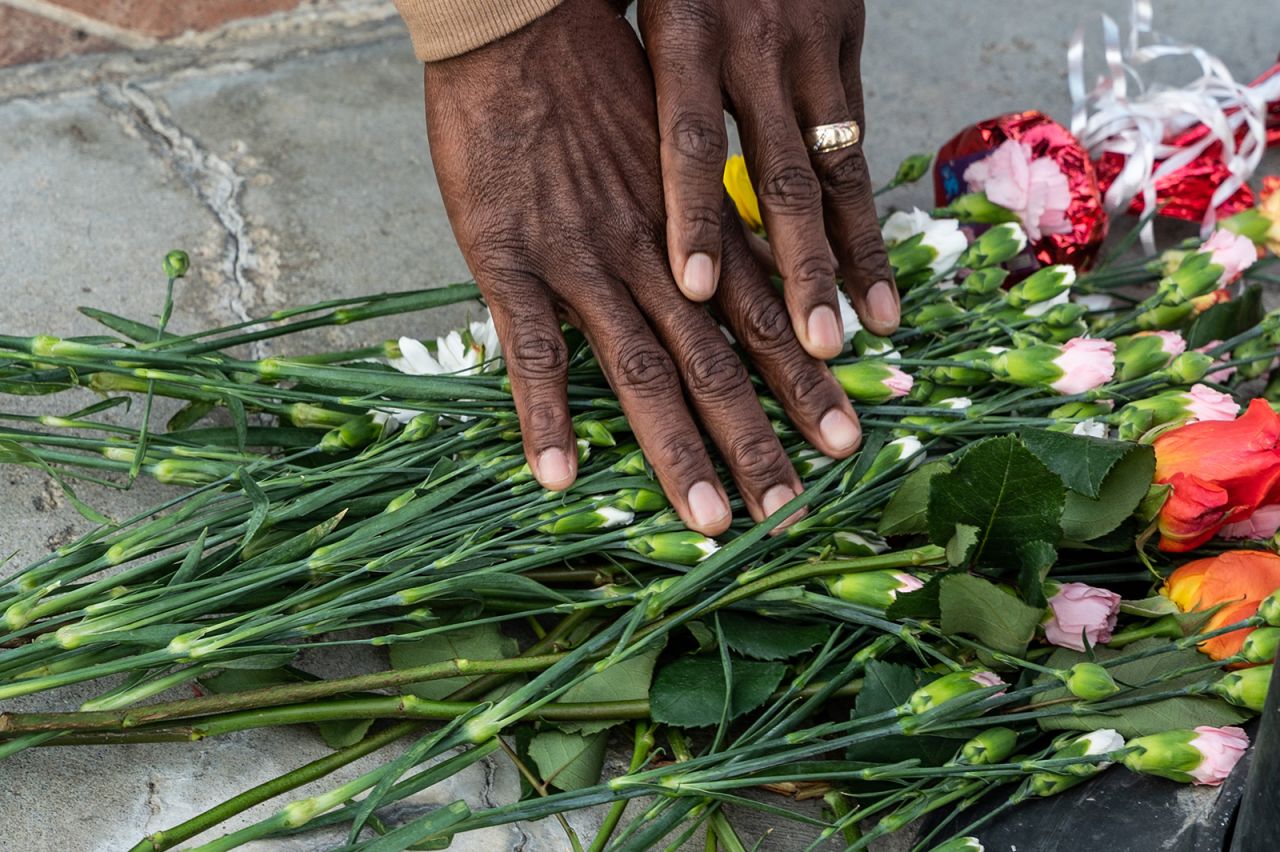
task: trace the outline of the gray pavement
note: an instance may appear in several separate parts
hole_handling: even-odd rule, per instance
[[[189,249],[197,272],[180,285],[173,328],[180,331],[229,322],[282,306],[353,294],[441,285],[467,279],[434,183],[423,131],[420,68],[388,3],[350,0],[333,12],[310,11],[241,25],[137,54],[116,54],[0,71],[0,332],[90,334],[94,324],[74,311],[82,303],[144,318],[157,312],[163,291],[159,260],[170,247]],[[1036,106],[1066,120],[1065,44],[1075,26],[1103,9],[1124,17],[1128,4],[1117,0],[1064,3],[976,0],[963,4],[900,0],[870,4],[865,66],[870,160],[879,183],[907,153],[932,150],[965,124],[1004,111]],[[141,834],[177,823],[241,790],[327,752],[323,744],[305,731],[243,734],[201,744],[30,750],[0,766],[0,850],[103,852],[128,848]],[[1160,2],[1156,26],[1217,53],[1242,79],[1264,69],[1280,47],[1272,3]],[[42,474],[1,469],[0,552],[21,565],[87,528]],[[449,312],[319,332],[302,345],[331,347],[413,333],[426,336],[459,324],[469,308],[461,305]],[[407,807],[465,796],[474,805],[511,798],[517,781],[508,761],[493,761]],[[558,825],[551,821],[493,830],[460,840],[457,848],[547,850],[567,847]],[[86,486],[80,496],[120,517],[154,503],[166,490],[149,482],[126,492]],[[327,672],[365,671],[383,665],[374,655],[354,653],[340,660],[311,660]],[[6,410],[73,410],[78,403],[69,397],[1,402]],[[13,708],[72,708],[88,694],[72,692],[13,703]],[[924,184],[890,194],[890,205],[929,204],[931,191]],[[799,842],[779,825],[762,848],[799,849]],[[257,848],[319,849],[333,841],[322,836]],[[236,828],[271,812],[267,805],[230,822]],[[337,776],[348,778],[371,765],[367,759]],[[578,818],[587,833],[598,814]]]

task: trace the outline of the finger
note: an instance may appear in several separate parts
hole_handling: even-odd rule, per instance
[[[723,533],[732,521],[728,498],[716,474],[697,427],[685,403],[676,371],[669,355],[658,342],[635,303],[595,288],[573,305],[594,352],[669,500],[688,527],[709,536]]]
[[[784,303],[752,256],[740,233],[726,227],[722,262],[725,286],[718,291],[715,303],[733,334],[802,435],[825,455],[842,459],[853,453],[861,442],[862,433],[857,418],[847,397],[825,364],[809,355],[792,334]]]
[[[709,31],[692,27],[687,35],[679,39],[666,38],[655,41],[653,61],[659,127],[662,179],[667,218],[667,240],[671,274],[686,297],[700,302],[712,297],[719,277],[721,200],[727,141],[723,108],[718,81],[718,65]]]
[[[835,151],[813,154],[812,159],[822,189],[826,230],[840,265],[846,291],[863,325],[871,332],[883,336],[895,332],[900,322],[900,304],[874,204],[874,194],[861,140],[855,145]],[[862,90],[858,68],[860,39],[854,33],[842,48],[834,44],[811,47],[796,65],[795,85],[797,109],[804,127],[850,119],[858,123],[860,134],[865,132]]]
[[[536,479],[546,488],[557,491],[567,489],[577,477],[577,448],[567,401],[567,349],[550,295],[542,282],[530,277],[513,280],[509,278],[491,288],[481,285],[485,292],[495,294],[489,301],[490,310],[501,344],[520,424],[525,456]]]
[[[658,338],[672,356],[696,414],[731,473],[750,515],[759,523],[801,492],[803,486],[760,404],[742,360],[725,339],[716,322],[702,307],[678,298],[666,287],[653,285],[658,276],[650,274],[632,288],[642,311],[648,316]]]
[[[832,358],[842,350],[844,341],[835,291],[835,271],[823,226],[821,188],[802,141],[790,96],[781,80],[774,81],[763,75],[750,93],[735,93],[733,97],[744,149],[756,180],[762,215],[784,284],[784,295],[794,334],[809,353],[818,358]]]

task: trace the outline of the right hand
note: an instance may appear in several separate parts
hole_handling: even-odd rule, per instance
[[[567,351],[560,327],[561,317],[583,330],[668,498],[689,527],[709,535],[721,534],[731,523],[730,504],[695,423],[695,414],[723,458],[753,519],[761,520],[800,492],[802,485],[755,395],[745,367],[709,312],[680,295],[665,255],[665,226],[653,81],[642,49],[631,27],[603,0],[569,0],[518,32],[463,55],[426,65],[425,78],[428,132],[436,174],[455,235],[492,313],[501,340],[530,468],[542,486],[567,489],[577,474],[576,444],[567,401]],[[804,436],[828,456],[845,457],[854,451],[862,437],[849,401],[827,368],[804,351],[791,330],[785,305],[749,251],[735,216],[725,215],[721,286],[713,305]]]

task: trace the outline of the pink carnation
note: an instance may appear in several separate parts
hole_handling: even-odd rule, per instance
[[[895,599],[897,595],[913,592],[923,588],[924,583],[920,579],[913,575],[905,572],[894,572],[893,577],[898,580],[901,585],[893,592]]]
[[[972,681],[982,688],[988,687],[1008,685],[1006,682],[993,672],[987,671],[978,671],[972,673]],[[997,696],[1004,695],[1003,691],[994,694]]]
[[[1031,145],[1011,139],[1004,142],[986,157],[970,165],[963,174],[970,191],[984,192],[989,200],[1009,209],[1017,214],[1030,239],[1037,240],[1044,234],[1068,233],[1072,225],[1065,214],[1071,203],[1070,187],[1067,178],[1054,160],[1046,157],[1034,158]]]
[[[1210,381],[1220,383],[1227,381],[1236,371],[1236,367],[1229,367],[1207,373],[1205,377]],[[1219,340],[1214,340],[1196,349],[1195,352],[1207,354],[1211,350],[1221,345],[1223,341]],[[1230,359],[1230,353],[1224,353],[1217,359],[1220,362]]]
[[[1159,330],[1157,331],[1141,332],[1136,336],[1156,336],[1162,339],[1162,350],[1172,359],[1186,352],[1187,342],[1177,331]]]
[[[897,398],[905,396],[911,391],[914,381],[911,375],[896,367],[889,366],[889,376],[883,380],[883,384],[891,393],[891,398]]]
[[[1257,508],[1249,517],[1241,521],[1225,525],[1218,533],[1219,537],[1226,539],[1244,539],[1255,540],[1268,539],[1275,535],[1280,528],[1280,505],[1274,504]]]
[[[1115,371],[1115,344],[1111,341],[1089,338],[1075,338],[1068,341],[1062,346],[1060,354],[1052,361],[1064,374],[1050,385],[1060,393],[1068,395],[1081,393],[1103,385],[1113,378]]]
[[[1092,646],[1110,641],[1115,627],[1122,597],[1114,592],[1080,583],[1063,583],[1049,601],[1050,616],[1044,623],[1045,638],[1052,644],[1079,651],[1085,651],[1084,637]]]
[[[1185,395],[1187,399],[1185,409],[1195,421],[1233,421],[1239,413],[1240,406],[1231,395],[1217,391],[1203,384],[1194,384]]]
[[[1193,729],[1197,735],[1189,744],[1203,755],[1202,763],[1189,773],[1198,785],[1218,786],[1226,779],[1249,746],[1248,735],[1240,728],[1229,726],[1219,727],[1201,726]]]
[[[1218,229],[1202,244],[1201,251],[1212,252],[1212,262],[1223,267],[1223,272],[1219,280],[1220,286],[1228,285],[1236,280],[1251,266],[1258,260],[1258,249],[1249,238],[1225,229]]]

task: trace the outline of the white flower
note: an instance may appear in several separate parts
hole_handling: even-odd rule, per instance
[[[488,317],[484,322],[470,322],[466,340],[461,332],[455,330],[437,339],[436,356],[432,355],[425,345],[414,338],[402,337],[397,341],[402,357],[389,359],[390,366],[402,372],[414,375],[473,375],[496,366],[501,355],[501,350],[492,318]]]
[[[885,447],[886,452],[890,448],[896,449],[898,453],[896,461],[908,460],[910,463],[909,467],[913,469],[924,460],[922,443],[916,436],[906,436],[889,442]]]
[[[1091,293],[1087,294],[1080,294],[1075,297],[1073,301],[1091,311],[1111,310],[1118,306],[1118,301],[1108,294],[1100,293]]]
[[[1072,434],[1100,438],[1107,438],[1109,430],[1107,424],[1091,418],[1078,422],[1073,427]]]
[[[1022,308],[1022,313],[1029,317],[1039,317],[1055,306],[1069,302],[1070,290],[1065,290],[1054,297],[1044,301],[1033,303]]]
[[[960,222],[955,219],[933,219],[928,213],[914,207],[911,212],[899,211],[888,217],[882,229],[882,236],[886,243],[891,246],[919,234],[923,235],[921,244],[934,249],[935,257],[929,267],[936,276],[953,268],[960,256],[968,246],[968,239],[960,229]]]
[[[1125,739],[1115,729],[1098,729],[1078,737],[1076,742],[1086,744],[1087,748],[1083,756],[1104,755],[1125,748]]]
[[[844,340],[846,345],[851,341],[858,331],[862,330],[863,326],[848,297],[841,291],[837,289],[837,299],[844,336]]]
[[[972,406],[972,400],[966,397],[952,397],[936,402],[937,407],[955,410],[965,410]]]
[[[604,519],[604,523],[601,529],[609,529],[621,526],[629,525],[634,519],[634,513],[630,511],[625,510],[612,506],[604,505],[596,508],[595,512]]]

